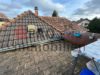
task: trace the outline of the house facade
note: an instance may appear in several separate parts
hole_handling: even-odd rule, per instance
[[[79,19],[81,20],[77,21],[77,24],[80,26],[87,27],[90,22],[90,20],[86,19]]]

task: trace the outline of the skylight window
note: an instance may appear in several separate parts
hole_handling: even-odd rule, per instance
[[[31,33],[36,33],[37,31],[37,27],[34,25],[28,25],[28,32]]]

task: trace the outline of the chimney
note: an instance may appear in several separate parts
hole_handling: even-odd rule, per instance
[[[38,16],[38,7],[35,7],[34,10],[35,10],[34,15],[37,16]]]

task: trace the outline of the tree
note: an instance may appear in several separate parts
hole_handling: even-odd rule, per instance
[[[100,19],[96,18],[92,19],[94,20],[91,20],[87,28],[88,28],[90,32],[96,33],[100,33]]]
[[[55,9],[52,14],[52,17],[57,17],[58,15],[57,11]]]

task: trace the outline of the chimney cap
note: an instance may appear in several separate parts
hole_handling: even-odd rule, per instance
[[[35,6],[35,10],[38,10],[38,8],[39,7]]]

